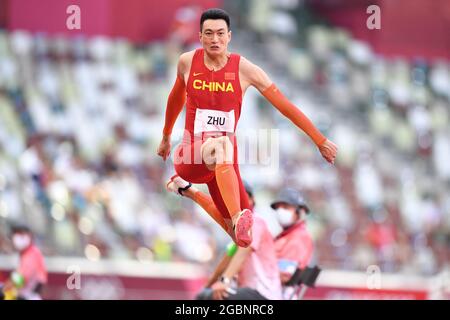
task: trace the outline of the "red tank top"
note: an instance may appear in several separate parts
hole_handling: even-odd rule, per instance
[[[240,56],[236,54],[231,54],[225,66],[221,69],[217,71],[212,71],[207,68],[204,63],[204,49],[197,49],[194,54],[186,88],[187,96],[186,108],[185,135],[183,141],[186,143],[192,143],[198,139],[203,139],[208,136],[215,136],[229,134],[233,134],[236,128],[241,113],[242,97],[242,92],[239,77],[239,68]]]

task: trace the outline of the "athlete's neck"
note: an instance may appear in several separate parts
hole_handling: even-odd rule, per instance
[[[230,56],[230,53],[227,51],[220,55],[216,56],[212,56],[208,55],[206,51],[204,51],[204,63],[207,68],[214,71],[222,69],[227,63]]]

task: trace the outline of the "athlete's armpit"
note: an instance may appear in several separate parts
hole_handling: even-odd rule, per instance
[[[271,86],[262,92],[263,96],[273,105],[285,116],[289,119],[298,127],[304,131],[314,142],[318,146],[322,145],[326,141],[326,137],[321,134],[321,133],[314,125],[305,114],[289,101],[273,83]]]

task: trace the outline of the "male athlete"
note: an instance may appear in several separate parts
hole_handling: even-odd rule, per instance
[[[181,54],[177,68],[177,78],[168,98],[162,139],[157,152],[165,161],[170,153],[172,128],[186,101],[186,113],[185,130],[182,143],[176,150],[174,155],[176,175],[168,182],[174,181],[186,187],[192,183],[206,183],[211,196],[203,201],[212,201],[220,215],[219,219],[224,219],[218,224],[230,226],[226,229],[238,246],[247,247],[251,244],[252,238],[251,231],[253,220],[244,186],[241,179],[238,165],[236,138],[234,134],[240,115],[243,96],[249,86],[254,86],[276,108],[312,139],[325,159],[330,163],[334,163],[338,147],[323,136],[310,120],[283,95],[262,69],[243,57],[228,52],[228,45],[231,39],[230,19],[227,13],[220,9],[208,9],[201,15],[199,38],[203,48]]]

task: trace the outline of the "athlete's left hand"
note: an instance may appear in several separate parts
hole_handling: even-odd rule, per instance
[[[167,158],[170,154],[171,147],[170,136],[163,136],[157,151],[157,154],[162,157],[165,162]]]
[[[323,144],[319,146],[319,149],[322,155],[329,163],[334,164],[338,148],[336,144],[335,144],[331,141],[327,139]]]

